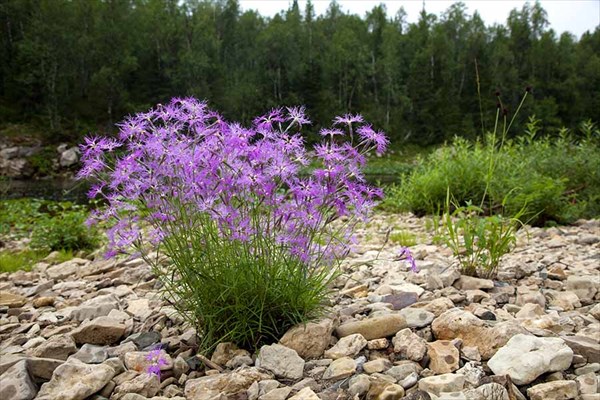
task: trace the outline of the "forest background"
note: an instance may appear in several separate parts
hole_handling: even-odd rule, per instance
[[[441,17],[422,11],[417,23],[407,24],[404,10],[389,16],[384,6],[376,6],[363,17],[346,13],[333,1],[324,15],[316,16],[311,2],[301,10],[295,0],[287,10],[267,19],[253,11],[242,12],[236,0],[203,1],[191,0],[11,0],[0,3],[0,134],[39,132],[48,142],[79,141],[91,132],[110,132],[125,115],[147,109],[174,96],[195,96],[205,100],[228,119],[247,122],[272,107],[283,105],[305,105],[315,128],[328,124],[335,115],[357,111],[389,135],[394,145],[409,144],[428,145],[441,143],[457,135],[473,139],[482,133],[482,124],[491,129],[497,105],[495,93],[500,91],[507,113],[514,112],[527,86],[533,87],[533,101],[526,101],[510,134],[521,134],[528,116],[535,114],[542,122],[542,133],[551,134],[563,126],[573,128],[586,119],[600,122],[600,28],[583,34],[580,39],[566,32],[559,36],[549,27],[545,11],[538,2],[512,10],[505,24],[487,26],[476,12],[469,16],[463,3],[455,3]]]

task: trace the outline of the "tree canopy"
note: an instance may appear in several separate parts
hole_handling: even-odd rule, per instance
[[[357,111],[389,134],[394,143],[436,144],[456,135],[474,137],[482,132],[482,123],[489,129],[496,111],[495,91],[500,91],[509,113],[514,111],[527,85],[532,85],[534,101],[525,102],[522,120],[533,113],[543,120],[547,131],[563,126],[572,127],[584,119],[600,120],[600,28],[583,34],[579,40],[567,32],[560,35],[548,27],[546,13],[538,2],[512,10],[505,24],[486,26],[478,14],[469,15],[464,4],[456,2],[439,17],[422,10],[417,23],[407,24],[404,10],[389,16],[384,5],[377,5],[363,17],[343,12],[335,0],[324,15],[316,16],[310,1],[302,11],[295,0],[288,10],[268,19],[252,11],[242,12],[237,0],[7,0],[0,4],[1,41],[0,54],[0,120],[4,123],[31,123],[46,128],[50,138],[75,140],[93,130],[108,130],[124,116],[165,101],[174,96],[193,96],[206,100],[227,118],[246,121],[279,105],[305,105],[316,126],[328,123],[335,115]],[[480,117],[480,97],[484,118]]]

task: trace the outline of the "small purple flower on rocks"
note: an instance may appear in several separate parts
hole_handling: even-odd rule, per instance
[[[413,256],[409,249],[406,247],[402,247],[399,254],[399,258],[407,262],[412,272],[417,273],[419,272],[419,268],[417,266]]]
[[[146,359],[149,363],[145,371],[150,374],[155,375],[160,378],[161,370],[161,366],[166,365],[168,361],[162,356],[162,348],[158,347],[146,354]]]

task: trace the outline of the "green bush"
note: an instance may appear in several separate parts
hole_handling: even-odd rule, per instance
[[[437,150],[421,161],[412,173],[405,178],[400,185],[389,188],[382,207],[395,211],[410,211],[418,215],[441,213],[444,208],[448,189],[456,207],[466,206],[468,202],[483,205],[485,214],[503,212],[510,216],[524,209],[520,220],[540,226],[547,222],[567,223],[579,218],[591,218],[600,216],[600,133],[591,123],[582,124],[583,139],[576,139],[565,131],[557,138],[536,138],[538,120],[532,119],[528,125],[528,134],[517,140],[504,142],[501,150],[494,153],[493,173],[486,191],[489,168],[489,145],[479,142],[471,143],[458,137],[453,143]]]
[[[54,215],[39,219],[33,228],[31,235],[31,241],[30,245],[32,249],[47,250],[53,251],[58,250],[68,250],[73,251],[94,249],[98,244],[98,235],[95,229],[86,226],[87,211],[78,207],[68,209],[63,206],[59,205],[55,207],[63,208]]]

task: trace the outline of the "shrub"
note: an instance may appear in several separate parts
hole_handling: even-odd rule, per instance
[[[52,251],[61,250],[73,251],[94,249],[98,244],[98,235],[95,229],[86,226],[86,222],[88,214],[84,207],[77,206],[73,206],[69,203],[64,204],[50,205],[51,213],[38,220],[33,227],[31,234],[31,241],[30,245],[32,249]]]
[[[130,118],[120,124],[119,139],[88,138],[82,149],[84,166],[78,176],[97,180],[89,195],[106,199],[108,207],[95,215],[93,219],[112,221],[108,232],[110,256],[133,247],[149,261],[164,286],[164,295],[201,334],[204,348],[209,349],[221,340],[230,340],[248,348],[256,348],[262,343],[275,340],[291,326],[316,316],[324,309],[329,283],[336,275],[338,261],[348,252],[355,224],[367,216],[380,192],[365,183],[361,172],[370,149],[382,154],[388,142],[383,134],[376,132],[357,115],[336,117],[333,128],[320,131],[324,140],[308,152],[299,133],[302,126],[309,123],[301,108],[276,109],[256,119],[250,128],[227,122],[200,101],[189,99],[174,99],[168,104]],[[154,244],[166,257],[166,263],[147,257]],[[317,166],[306,175],[302,173],[312,161]]]

